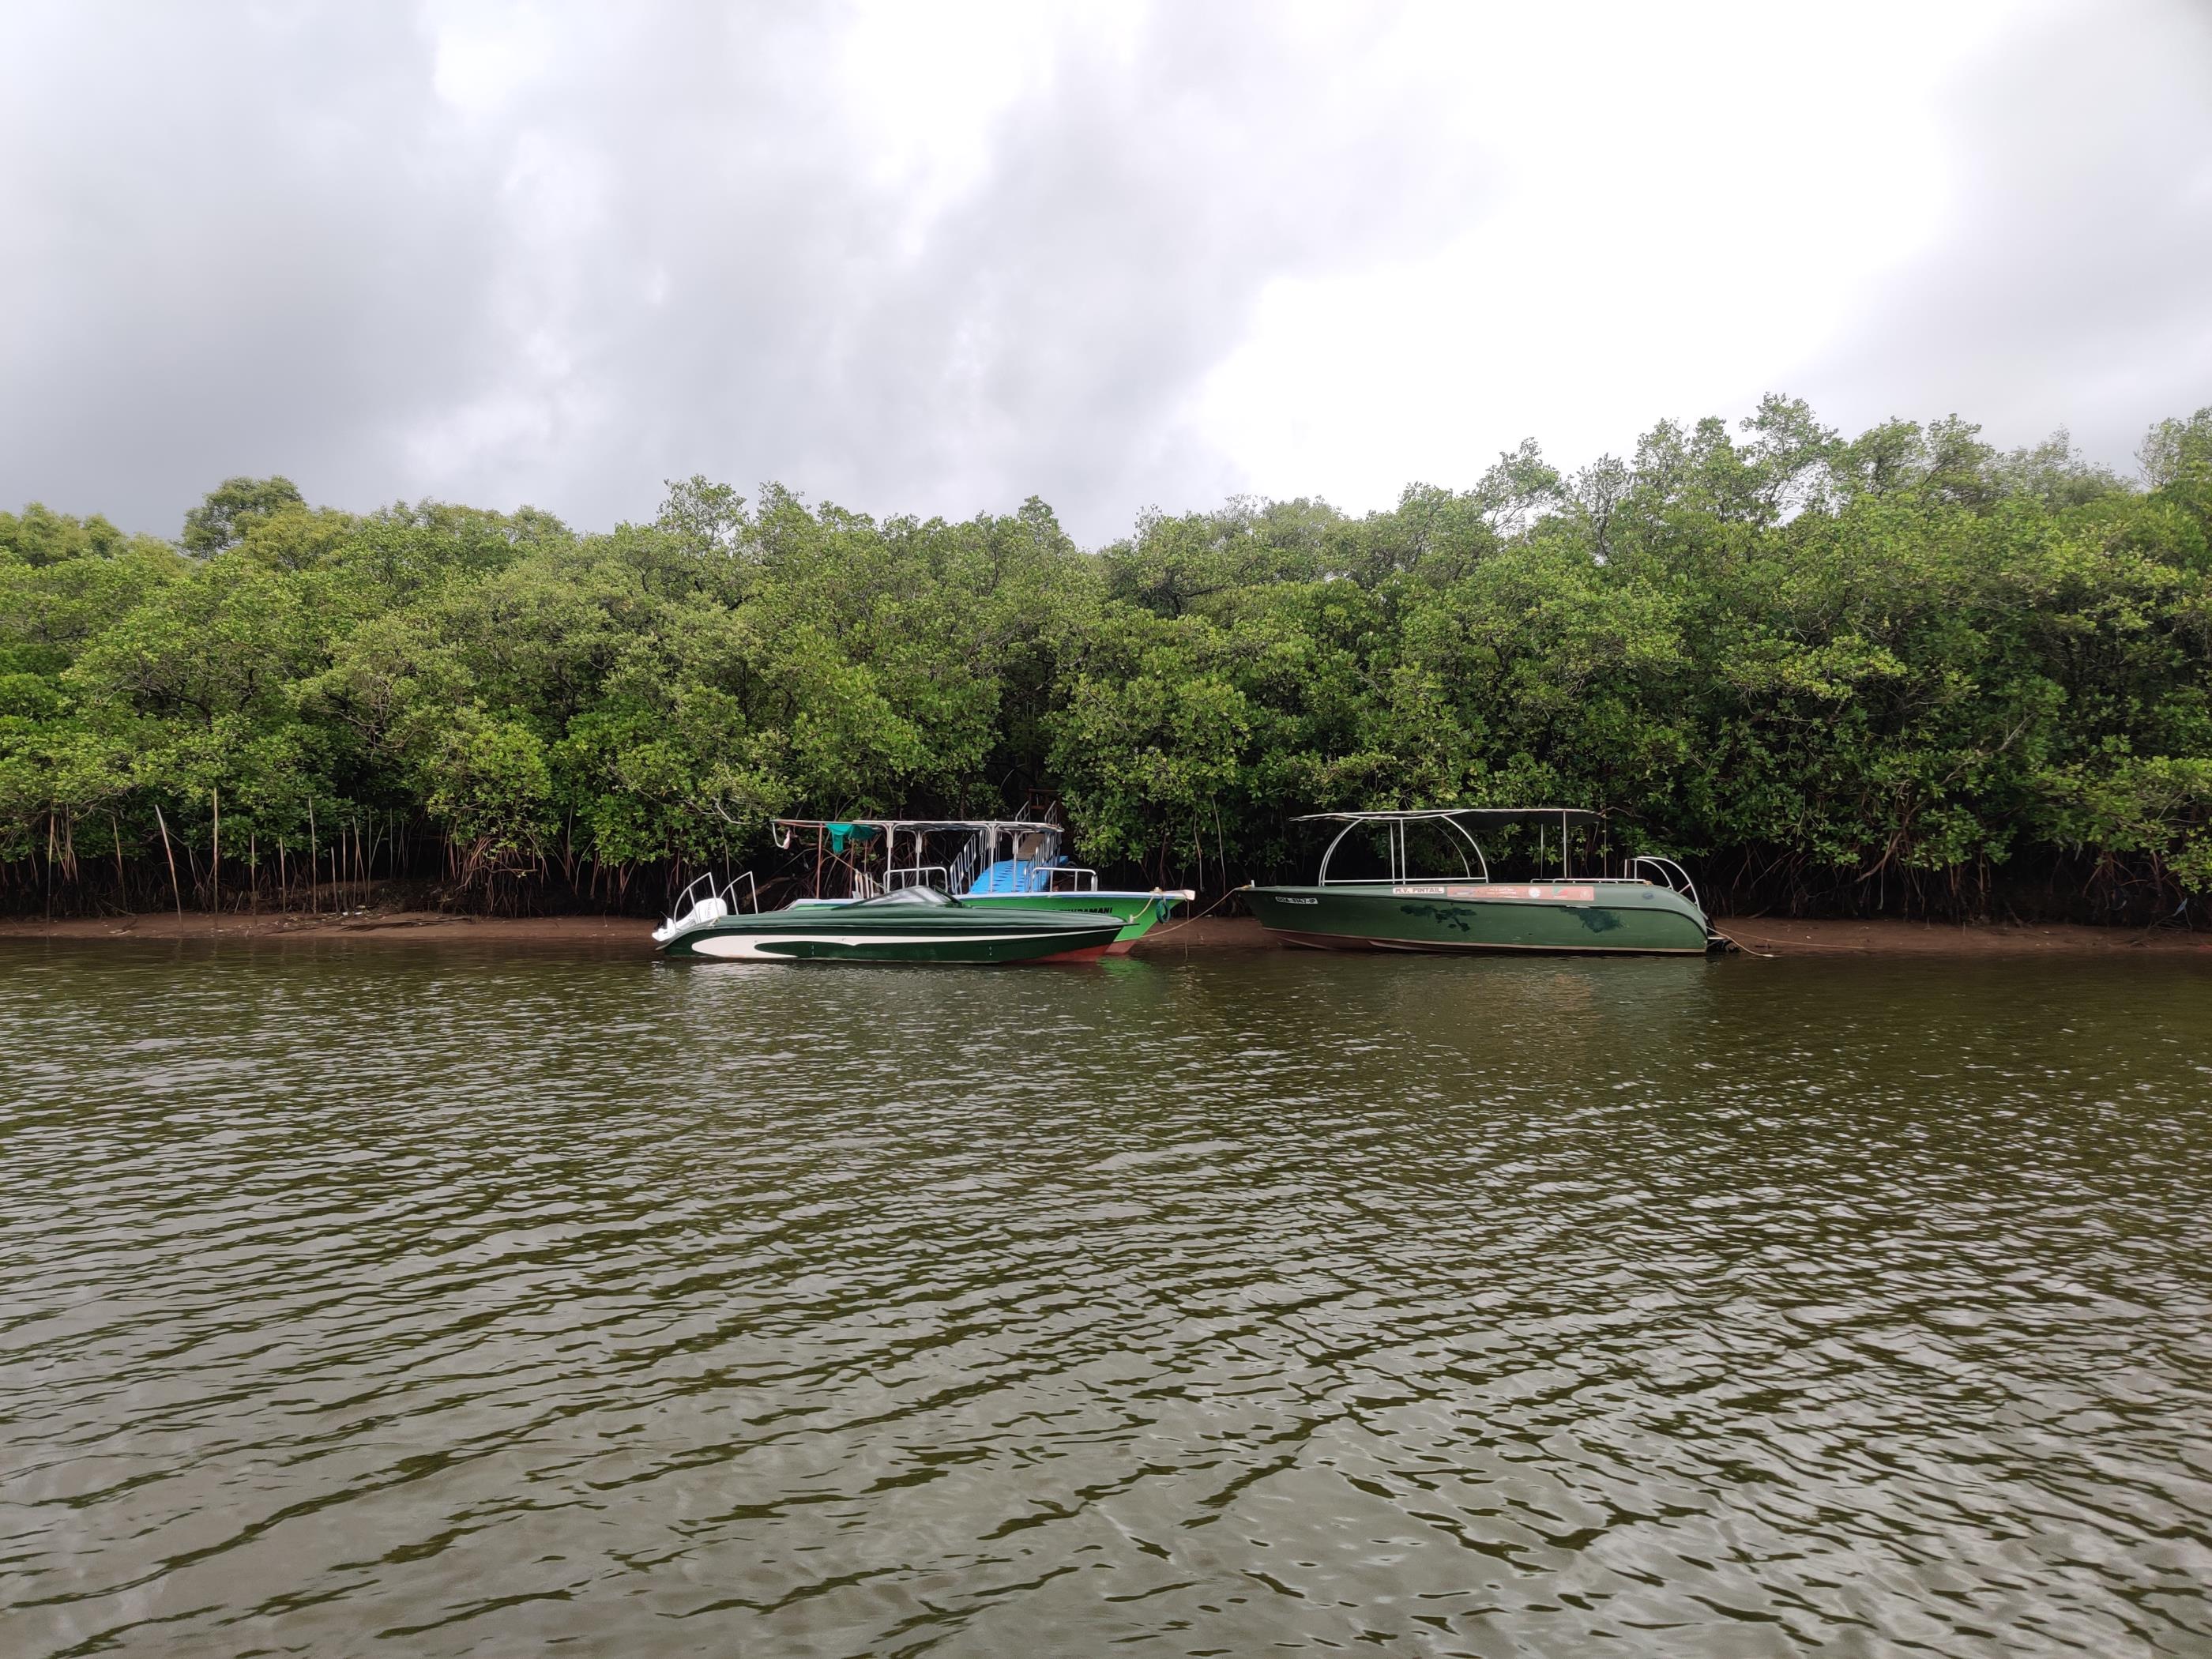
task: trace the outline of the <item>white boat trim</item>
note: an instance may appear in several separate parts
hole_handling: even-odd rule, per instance
[[[769,950],[768,946],[803,943],[850,947],[890,945],[985,944],[1034,940],[1052,936],[1031,932],[988,935],[964,931],[936,934],[870,933],[859,935],[833,935],[806,930],[786,933],[761,934],[715,932],[691,944],[694,953],[733,959],[795,960],[785,952]],[[1065,948],[1081,949],[1088,946],[1071,945]]]

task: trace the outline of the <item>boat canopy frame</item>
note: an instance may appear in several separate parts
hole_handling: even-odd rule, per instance
[[[1066,838],[1066,827],[1053,818],[1019,817],[984,820],[940,818],[861,818],[842,819],[777,818],[771,821],[778,846],[789,852],[799,832],[812,832],[816,843],[815,896],[821,897],[822,873],[827,866],[844,868],[857,898],[869,896],[867,888],[886,892],[910,885],[928,884],[931,876],[941,876],[946,893],[964,876],[971,884],[999,861],[1002,837],[1008,840],[1012,858],[1021,863],[1021,836],[1040,836],[1041,843],[1028,862],[1045,872],[1044,892],[1097,890],[1099,877],[1095,870],[1053,861]],[[933,835],[966,835],[981,846],[970,870],[923,863],[926,837]],[[880,878],[863,870],[860,848],[848,858],[842,849],[848,840],[870,841],[880,835],[884,867]],[[910,837],[909,864],[897,862],[901,836]]]
[[[1609,820],[1607,813],[1583,808],[1543,806],[1536,807],[1478,807],[1322,812],[1302,815],[1293,822],[1340,822],[1344,825],[1323,853],[1315,884],[1329,885],[1328,869],[1332,857],[1345,838],[1364,823],[1384,823],[1390,869],[1389,879],[1395,884],[1414,880],[1444,878],[1415,875],[1409,870],[1406,830],[1413,823],[1440,822],[1458,836],[1474,853],[1484,883],[1490,881],[1486,855],[1474,836],[1460,820],[1466,818],[1497,822],[1534,820],[1545,824],[1555,817],[1560,823],[1561,880],[1571,879],[1569,844],[1571,829],[1576,825],[1602,825]],[[1465,854],[1461,854],[1464,874],[1473,878],[1474,871],[1467,867]],[[1356,884],[1359,878],[1350,878],[1336,884]]]

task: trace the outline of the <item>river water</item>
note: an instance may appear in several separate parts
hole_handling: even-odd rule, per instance
[[[0,1653],[517,1655],[1464,1654],[1732,1656],[2212,1653],[2212,972],[2192,961],[1479,961],[1215,951],[1061,969],[686,964],[538,947],[15,944],[0,963]]]

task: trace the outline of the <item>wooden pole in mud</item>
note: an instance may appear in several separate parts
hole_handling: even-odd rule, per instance
[[[308,812],[310,826],[310,902],[311,915],[319,910],[319,898],[317,890],[319,880],[319,853],[316,835],[313,797],[311,793],[308,803]]]
[[[118,877],[118,896],[125,914],[129,913],[129,897],[120,843],[119,825],[115,814],[111,811],[111,826]]]
[[[210,874],[211,888],[211,932],[218,928],[221,906],[220,888],[220,820],[219,792],[211,788],[212,828]]]
[[[285,843],[282,837],[278,840],[280,888],[280,914],[289,915],[289,890]]]
[[[169,871],[171,874],[177,915],[182,920],[181,890],[173,856],[173,852],[167,830],[165,818],[158,804],[155,805],[157,823],[160,828]]]

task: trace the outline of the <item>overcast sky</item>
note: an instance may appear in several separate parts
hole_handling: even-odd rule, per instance
[[[0,505],[35,500],[164,534],[223,476],[285,472],[315,501],[356,507],[428,495],[502,507],[528,501],[588,528],[651,515],[668,476],[768,480],[865,510],[966,516],[1042,495],[1087,544],[1122,534],[1142,507],[1200,507],[1243,492],[1386,506],[1409,479],[1464,487],[1527,434],[1565,465],[1628,447],[1658,417],[1742,414],[1769,389],[1805,397],[1835,425],[1961,412],[2011,446],[2066,424],[2092,456],[2126,469],[2148,422],[2212,402],[2212,6],[2197,0],[1693,4],[993,5],[101,4],[62,0],[0,9]]]

